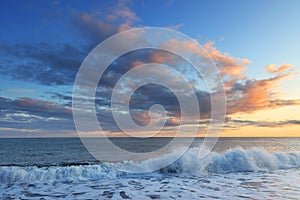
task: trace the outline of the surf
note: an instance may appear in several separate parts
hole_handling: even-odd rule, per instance
[[[199,155],[200,148],[195,147],[191,148],[177,160],[173,163],[157,171],[145,174],[149,175],[161,174],[168,175],[176,174],[180,176],[190,175],[201,176],[206,176],[212,174],[234,173],[241,172],[256,172],[283,169],[300,168],[300,155],[296,153],[288,153],[278,152],[272,153],[260,148],[244,149],[240,147],[228,150],[222,153],[212,152],[202,160]],[[176,155],[176,152],[173,153],[160,158],[144,160],[140,162],[132,161],[125,161],[117,163],[104,163],[85,165],[78,164],[63,166],[15,166],[0,166],[0,182],[3,183],[24,182],[47,181],[73,181],[90,180],[107,179],[130,176],[134,175],[139,177],[139,174],[129,173],[120,171],[121,168],[131,169],[134,173],[134,168],[141,168],[146,169],[154,165],[158,164],[161,160],[166,159]]]

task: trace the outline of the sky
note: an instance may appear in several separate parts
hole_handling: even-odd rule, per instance
[[[0,11],[1,28],[0,39],[0,137],[77,137],[72,112],[72,95],[75,78],[81,64],[92,49],[101,42],[113,35],[132,28],[155,27],[167,28],[184,33],[198,42],[220,70],[226,94],[226,117],[222,133],[222,137],[300,137],[300,94],[298,86],[300,85],[300,61],[299,56],[300,36],[300,1],[293,0],[238,1],[234,0],[220,1],[172,0],[162,1],[92,1],[68,0],[39,1],[35,0],[21,1],[3,1]],[[188,120],[180,124],[178,122],[182,115],[178,101],[170,89],[157,85],[146,85],[136,90],[130,102],[130,115],[139,126],[146,126],[149,122],[149,108],[156,103],[165,107],[165,128],[158,136],[173,136],[174,132],[181,126],[199,127],[198,136],[204,136],[211,116],[211,106],[210,97],[217,94],[202,87],[203,80],[195,75],[188,63],[169,53],[157,50],[148,49],[131,52],[112,63],[99,82],[95,99],[96,114],[104,134],[111,136],[125,136],[112,118],[111,97],[115,85],[122,75],[137,65],[152,62],[173,66],[191,81],[195,82],[196,94],[201,112],[201,116],[189,115]],[[200,54],[200,50],[174,40],[167,45],[174,47],[178,45]],[[92,129],[86,129],[86,136],[97,136],[98,132]],[[169,82],[175,81],[170,77]]]

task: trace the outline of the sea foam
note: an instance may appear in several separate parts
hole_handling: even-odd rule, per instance
[[[245,149],[240,147],[238,148],[228,150],[222,153],[212,152],[209,155],[202,159],[200,157],[200,148],[191,148],[182,156],[178,160],[158,171],[151,173],[163,173],[170,174],[175,173],[179,175],[195,175],[199,176],[204,175],[224,173],[247,172],[252,172],[270,170],[296,168],[300,167],[300,155],[295,153],[271,153],[259,148]],[[137,169],[150,169],[164,159],[169,159],[177,154],[173,153],[164,157],[146,160],[141,162],[126,161],[118,163],[105,163],[89,165],[63,166],[50,166],[46,167],[30,166],[0,166],[0,183],[26,182],[45,181],[53,181],[94,180],[115,178],[125,176],[129,174],[118,170],[121,169],[129,169],[133,172]]]

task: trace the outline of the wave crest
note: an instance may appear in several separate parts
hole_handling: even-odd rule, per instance
[[[185,154],[172,164],[155,173],[171,173],[195,175],[206,175],[212,173],[246,172],[260,171],[265,170],[287,169],[300,167],[300,155],[295,153],[270,153],[263,149],[255,148],[246,150],[240,147],[238,148],[228,150],[223,153],[219,153],[213,152],[203,159],[200,159],[199,154],[200,148],[190,148]],[[168,159],[177,154],[172,154],[170,155],[156,159],[151,159],[140,162],[127,161],[120,163],[105,163],[93,165],[63,166],[52,166],[46,167],[28,166],[24,167],[16,166],[4,166],[0,167],[0,182],[4,183],[23,182],[46,181],[57,181],[80,180],[88,180],[110,178],[114,178],[122,176],[126,176],[127,173],[121,172],[117,170],[123,167],[133,169],[132,172],[136,168],[148,168],[159,163],[163,159]]]
[[[199,148],[192,148],[178,160],[172,164],[161,170],[164,172],[168,172],[185,173],[198,175],[210,173],[217,173],[240,172],[247,172],[267,170],[284,169],[295,168],[300,167],[300,155],[295,153],[270,153],[263,149],[258,148],[254,148],[247,150],[240,147],[238,148],[228,150],[223,153],[219,153],[213,152],[209,154],[206,158],[202,159],[198,158],[199,152]]]

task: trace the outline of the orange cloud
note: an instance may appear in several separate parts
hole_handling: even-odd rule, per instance
[[[150,58],[151,62],[156,63],[167,63],[171,65],[174,65],[180,61],[177,59],[176,58],[173,54],[163,51],[154,51],[150,56]]]
[[[130,1],[119,0],[116,7],[111,15],[113,16],[117,19],[123,19],[124,21],[120,26],[118,30],[120,32],[133,28],[133,24],[136,22],[140,21],[139,17],[129,8],[129,4],[132,2]]]
[[[168,124],[166,125],[175,126],[176,126],[180,124],[180,119],[177,117],[172,117],[168,119],[167,119],[166,123]]]
[[[195,54],[199,54],[204,58],[208,60],[213,60],[219,68],[223,76],[228,76],[237,78],[238,77],[244,77],[243,73],[246,69],[246,65],[250,63],[249,59],[243,58],[242,59],[233,57],[226,53],[222,53],[215,47],[214,46],[214,42],[209,42],[204,44],[202,49],[195,42],[187,41],[180,41],[173,39],[166,43],[161,45],[163,48],[172,49],[175,51],[179,52],[181,51],[185,53],[190,52]],[[170,59],[170,55],[169,57],[165,57],[165,56],[161,54],[159,55],[153,55],[153,61],[162,62],[168,62]]]
[[[212,59],[218,66],[224,79],[224,85],[227,96],[227,111],[228,115],[240,112],[251,113],[258,110],[271,109],[284,106],[293,105],[298,105],[300,102],[299,100],[290,100],[282,99],[276,90],[283,80],[291,79],[293,73],[287,71],[293,68],[293,66],[287,63],[277,67],[273,64],[267,66],[266,70],[277,75],[274,77],[258,80],[249,78],[244,72],[247,68],[247,65],[251,62],[245,58],[239,58],[233,57],[226,53],[221,52],[214,46],[214,42],[209,42],[204,44],[202,49],[198,47],[195,43],[187,41],[180,41],[173,39],[166,43],[162,44],[163,48],[173,49],[175,51],[185,51],[198,54],[207,59]],[[158,51],[151,54],[151,61],[159,63],[171,63],[177,62],[171,54],[166,54]]]
[[[290,64],[284,64],[280,66],[276,67],[276,65],[274,64],[269,64],[271,65],[267,65],[265,68],[266,71],[272,73],[281,73],[289,70],[293,68],[294,68],[294,66]]]
[[[131,64],[132,69],[133,68],[139,66],[146,63],[142,62],[143,61],[133,61]]]
[[[131,115],[133,119],[137,124],[141,126],[145,126],[149,124],[151,121],[151,117],[150,119],[149,113],[148,111],[145,111],[141,112],[136,112],[131,114]]]
[[[243,59],[232,57],[228,54],[226,53],[222,53],[217,49],[214,46],[214,42],[208,42],[203,45],[204,49],[208,52],[209,57],[217,64],[224,76],[229,75],[233,77],[238,77],[242,76],[242,73],[246,70],[246,66],[244,66],[250,63],[250,61],[248,59],[244,58]]]
[[[251,113],[258,110],[271,109],[283,106],[294,105],[299,105],[300,101],[298,100],[285,100],[278,97],[278,93],[274,92],[274,91],[284,79],[289,79],[291,74],[283,74],[272,78],[259,80],[251,79],[252,80],[247,80],[243,83],[236,82],[231,88],[227,90],[228,99],[228,105],[227,110],[228,114],[231,114],[241,112]]]

